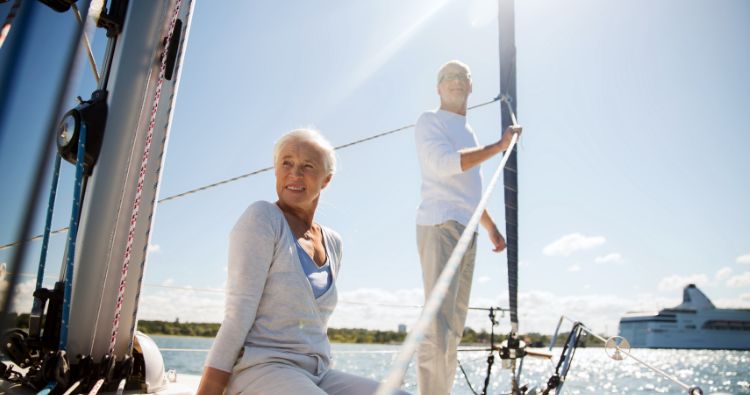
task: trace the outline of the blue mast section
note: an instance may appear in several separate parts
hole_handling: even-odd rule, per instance
[[[517,332],[518,328],[517,297],[518,289],[518,189],[517,178],[518,172],[517,143],[511,152],[506,152],[509,158],[503,171],[505,208],[509,298],[509,304],[512,332]],[[501,123],[503,131],[513,123],[510,110],[512,107],[512,113],[517,115],[516,78],[516,56],[514,10],[514,0],[499,0],[499,45],[500,67],[500,89],[501,95],[508,99],[508,103],[500,102],[501,110]]]

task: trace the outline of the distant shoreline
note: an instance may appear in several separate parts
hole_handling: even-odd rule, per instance
[[[139,320],[137,330],[149,335],[171,336],[178,337],[196,337],[211,338],[215,337],[221,325],[220,323],[195,323],[175,321],[147,320]],[[352,344],[386,344],[397,345],[402,344],[407,334],[406,332],[374,330],[358,328],[328,328],[328,335],[331,343]],[[467,346],[486,346],[490,344],[490,334],[484,330],[479,331],[466,327],[460,344]],[[530,347],[547,347],[552,336],[535,333],[521,334],[521,338]],[[28,329],[29,313],[19,314],[11,313],[11,323],[15,315],[16,328]],[[598,347],[602,346],[598,340],[583,338],[579,344],[584,347],[588,346]],[[562,345],[567,337],[568,332],[557,335],[556,346]],[[494,341],[499,345],[506,337],[505,333],[496,333]]]

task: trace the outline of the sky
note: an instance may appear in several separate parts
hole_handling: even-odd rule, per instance
[[[645,1],[527,0],[516,3],[518,122],[525,127],[519,148],[519,319],[521,332],[552,333],[561,314],[583,322],[599,333],[616,334],[619,317],[629,311],[651,311],[680,304],[683,286],[695,282],[719,308],[750,308],[750,167],[748,117],[750,102],[750,3],[740,0]],[[273,142],[285,132],[298,127],[317,127],[335,146],[413,123],[422,112],[437,107],[436,71],[447,60],[459,59],[470,65],[474,88],[468,104],[484,103],[499,94],[497,4],[490,0],[340,2],[196,2],[164,167],[160,198],[269,166]],[[413,325],[424,301],[415,238],[415,211],[419,201],[419,172],[412,129],[338,151],[339,168],[317,207],[316,220],[342,234],[344,256],[337,284],[340,300],[329,326],[395,330],[398,324]],[[273,174],[268,172],[157,206],[138,318],[220,323],[222,319],[228,232],[244,209],[255,200],[276,201]],[[74,17],[40,10],[0,135],[0,244],[13,242],[50,103]],[[506,255],[493,253],[485,232],[480,231],[471,307],[508,306]],[[467,117],[482,144],[493,142],[501,135],[498,103],[470,111]],[[65,164],[53,228],[68,226],[73,166]],[[53,237],[44,285],[51,285],[59,272],[64,236]],[[81,63],[73,94],[88,98],[95,85],[87,64]],[[25,275],[18,290],[17,309],[32,305],[33,278]],[[504,224],[503,195],[498,189],[487,206],[498,224]],[[470,312],[466,325],[478,330],[490,330],[485,312]],[[41,243],[36,242],[21,273],[35,273]],[[92,38],[95,55],[101,59],[107,40],[100,31]],[[486,186],[500,160],[499,156],[482,165]],[[42,232],[44,207],[39,208],[34,232]],[[499,332],[509,331],[508,317],[500,318]],[[11,261],[11,250],[1,250],[0,263]],[[3,18],[10,4],[0,4]]]

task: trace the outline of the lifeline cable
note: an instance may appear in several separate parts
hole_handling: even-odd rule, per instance
[[[179,198],[219,186],[272,170],[274,166],[270,166],[237,176],[219,181],[193,189],[180,193],[159,199],[157,202],[161,203]],[[415,124],[411,124],[390,130],[334,147],[334,150],[342,149],[401,131],[411,128]],[[488,101],[468,107],[467,110],[479,108],[493,103],[502,99],[500,95]],[[0,251],[22,244],[24,241],[17,241],[0,246]],[[49,234],[53,235],[65,232],[69,228],[63,227],[53,231]],[[41,239],[44,235],[37,235],[26,240],[27,242]]]
[[[434,318],[446,294],[451,281],[457,270],[462,258],[472,239],[475,230],[498,180],[501,173],[510,156],[504,155],[493,177],[446,264],[435,285],[416,324],[405,340],[394,362],[393,366],[378,388],[376,395],[384,395],[391,394],[400,386],[413,354],[424,337],[424,333]],[[506,152],[510,152],[515,147],[519,134],[513,134],[510,144]]]

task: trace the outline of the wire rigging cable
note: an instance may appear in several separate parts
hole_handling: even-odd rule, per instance
[[[391,369],[379,387],[375,395],[385,395],[392,394],[395,389],[400,387],[409,364],[418,345],[422,340],[429,324],[434,320],[438,310],[444,299],[452,279],[457,271],[459,264],[469,245],[483,212],[496,185],[500,175],[508,160],[509,155],[504,155],[487,188],[446,264],[425,304],[422,314],[405,340],[397,357]],[[506,153],[512,151],[516,144],[519,135],[514,133]]]
[[[259,169],[237,176],[206,185],[180,193],[159,199],[157,203],[162,203],[167,201],[174,200],[192,194],[210,189],[215,187],[233,182],[252,176],[272,170],[273,166]],[[383,132],[362,139],[356,140],[333,148],[336,150],[343,149],[372,140],[414,127],[414,124],[410,124]],[[491,100],[468,107],[468,110],[479,108],[501,100],[500,95]],[[0,246],[0,251],[22,244],[24,241],[17,241]],[[67,231],[68,227],[63,227],[50,232],[50,235],[55,235]],[[26,242],[34,241],[42,238],[44,236],[40,234],[26,240]]]
[[[97,84],[100,82],[100,74],[99,74],[89,38],[85,31],[83,36],[85,45],[87,51],[87,55],[92,72]],[[81,14],[76,4],[71,4],[71,9],[79,24],[84,24]]]
[[[158,203],[162,203],[166,201],[172,200],[191,194],[209,189],[218,186],[229,183],[265,172],[273,169],[273,166],[262,168],[254,171],[210,184],[174,195],[163,198],[158,201]],[[341,145],[334,147],[334,150],[338,150],[346,148],[366,142],[412,128],[416,124],[411,124],[393,129]],[[469,110],[485,106],[500,100],[500,96],[498,96],[489,101],[468,107]],[[1,249],[6,246],[2,246]]]

